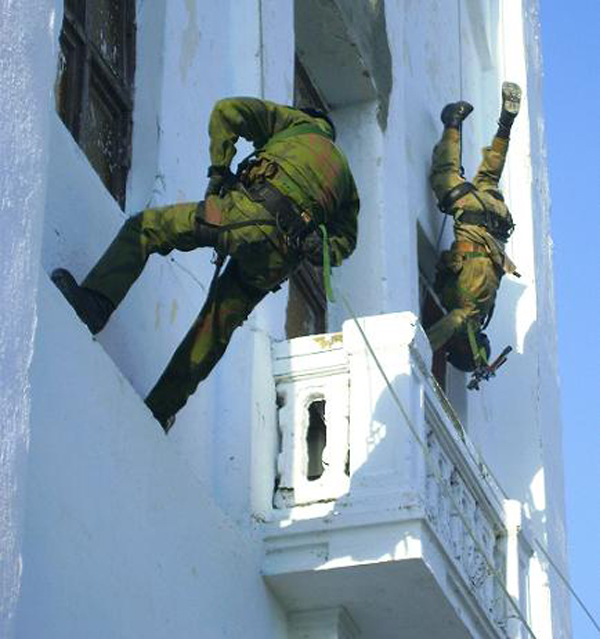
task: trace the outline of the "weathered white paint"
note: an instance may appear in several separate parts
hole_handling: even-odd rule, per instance
[[[3,53],[0,68],[0,148],[0,217],[2,225],[2,249],[0,253],[0,430],[0,635],[8,639],[14,636],[16,608],[21,588],[22,560],[22,531],[30,433],[31,392],[28,375],[33,352],[33,336],[37,319],[36,299],[42,224],[47,177],[48,147],[48,117],[52,100],[53,67],[56,56],[56,22],[61,15],[49,0],[29,2],[3,0],[0,4],[0,47]]]
[[[264,526],[266,550],[264,572],[279,597],[289,604],[310,610],[322,578],[332,590],[320,605],[344,605],[366,635],[390,639],[409,627],[413,636],[445,636],[518,637],[523,628],[504,593],[505,587],[518,605],[528,597],[519,591],[522,575],[529,572],[520,562],[525,553],[520,535],[521,502],[506,502],[481,468],[481,461],[448,404],[440,397],[430,375],[431,349],[413,314],[400,312],[358,320],[406,413],[401,413],[353,319],[346,322],[342,333],[300,338],[275,346],[273,370],[280,402],[281,452],[278,465],[279,487],[275,497],[275,522]],[[403,570],[420,561],[444,594],[440,596],[460,609],[458,624],[444,617],[411,612],[416,602],[406,594],[404,603],[392,605],[394,594],[405,585]],[[307,405],[316,398],[325,400],[326,447],[323,453],[324,473],[318,480],[307,478]],[[376,592],[377,573],[392,597],[378,593],[362,599],[366,580]],[[443,556],[430,552],[431,539],[444,550]],[[399,539],[411,538],[410,553]],[[455,591],[464,593],[459,605],[455,600]],[[491,576],[490,567],[498,573],[500,581]],[[347,582],[340,594],[340,580]],[[512,633],[504,634],[510,622]]]
[[[342,607],[315,611],[292,613],[289,618],[290,639],[359,639],[360,631],[346,611]]]
[[[260,542],[249,519],[240,525],[226,515],[214,501],[209,475],[199,479],[164,433],[106,353],[74,316],[50,282],[44,276],[40,283],[40,319],[32,370],[32,418],[27,515],[25,523],[23,591],[19,609],[17,637],[146,637],[150,638],[208,636],[236,638],[247,635],[248,628],[256,628],[260,636],[284,637],[286,618],[260,579]]]

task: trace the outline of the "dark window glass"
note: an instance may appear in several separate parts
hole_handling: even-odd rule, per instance
[[[424,276],[420,273],[420,292],[421,324],[426,331],[429,328],[436,322],[443,317],[445,313],[442,306],[434,292],[432,287]],[[433,353],[432,364],[432,373],[442,389],[446,391],[446,372],[447,364],[445,350],[441,349]]]
[[[324,286],[322,269],[314,266],[305,261],[294,273],[289,279],[289,293],[286,323],[286,336],[290,338],[326,332],[327,328],[327,301]],[[310,107],[317,108],[327,111],[327,106],[301,63],[296,59],[294,95],[294,105],[298,107]]]
[[[135,0],[65,0],[65,12],[60,41],[60,55],[56,91],[57,110],[61,118],[85,153],[105,185],[124,208],[126,180],[131,161],[131,149],[135,44]]]
[[[326,446],[327,432],[325,420],[325,400],[318,400],[311,403],[308,408],[309,420],[306,439],[307,449],[307,477],[310,482],[320,478],[324,471],[323,456],[323,452]]]

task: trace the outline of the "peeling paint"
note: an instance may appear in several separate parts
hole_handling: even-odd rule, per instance
[[[155,307],[155,330],[159,330],[160,329],[161,321],[161,309],[162,303],[158,301]]]
[[[178,304],[176,299],[173,299],[171,306],[170,315],[170,324],[174,324],[177,317],[178,311]]]
[[[333,348],[337,344],[343,344],[343,335],[341,332],[331,334],[314,336],[313,340],[319,347],[319,348],[324,350]]]
[[[200,35],[198,24],[197,6],[195,0],[186,0],[186,7],[188,14],[188,24],[181,38],[181,47],[179,65],[181,77],[184,84],[187,80],[187,74],[199,49]]]

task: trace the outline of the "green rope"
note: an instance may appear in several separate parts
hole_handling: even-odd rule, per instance
[[[323,269],[324,287],[328,301],[332,303],[335,302],[335,298],[331,284],[331,268],[330,253],[327,229],[323,223],[319,227],[323,237]]]
[[[479,348],[475,336],[475,332],[473,326],[473,322],[469,320],[467,322],[467,330],[469,342],[472,352],[475,365],[478,367],[479,363],[487,364],[487,356],[486,352],[484,348]]]

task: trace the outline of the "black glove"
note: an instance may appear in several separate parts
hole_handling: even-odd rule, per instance
[[[209,182],[205,192],[205,199],[210,196],[213,195],[219,196],[231,186],[235,180],[235,176],[228,167],[210,166],[207,175],[209,178]]]
[[[309,234],[304,241],[303,244],[302,250],[304,258],[310,262],[314,266],[319,267],[323,267],[323,238],[320,232],[317,230]]]

